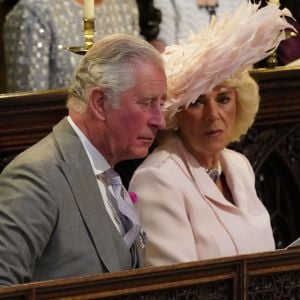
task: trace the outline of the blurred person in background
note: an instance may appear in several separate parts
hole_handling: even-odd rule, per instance
[[[287,65],[296,61],[300,59],[300,0],[281,0],[280,3],[281,8],[287,8],[292,12],[293,18],[288,17],[287,19],[290,24],[294,26],[294,27],[298,32],[298,34],[291,30],[288,31],[289,38],[281,42],[277,50],[277,57],[279,66]],[[300,66],[300,60],[297,65]]]
[[[181,40],[186,41],[191,32],[197,32],[209,23],[213,15],[217,16],[226,12],[233,12],[241,3],[247,0],[154,0],[155,7],[161,11],[162,19],[159,29],[159,33],[154,44],[157,49],[163,52],[165,46],[177,43]]]
[[[71,82],[73,71],[81,59],[80,55],[70,52],[64,48],[71,46],[84,46],[83,21],[83,6],[84,0],[20,0],[7,15],[4,25],[3,33],[5,52],[6,80],[8,92],[45,90],[68,87]],[[138,36],[140,31],[139,24],[139,15],[136,0],[95,0],[95,40],[112,33],[124,33]]]

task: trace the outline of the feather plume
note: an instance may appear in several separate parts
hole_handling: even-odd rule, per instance
[[[280,10],[277,5],[271,4],[259,9],[259,4],[253,4],[249,2],[245,2],[240,5],[236,11],[231,14],[225,14],[217,18],[213,18],[208,26],[199,31],[197,34],[191,34],[187,42],[182,41],[177,45],[168,46],[163,54],[168,82],[168,99],[165,107],[174,114],[183,106],[188,107],[190,103],[195,102],[200,95],[210,92],[215,86],[236,75],[250,68],[255,63],[269,56],[277,47],[281,41],[285,39],[285,29],[290,28],[296,31],[295,28],[286,21],[285,16],[293,17],[288,9]]]

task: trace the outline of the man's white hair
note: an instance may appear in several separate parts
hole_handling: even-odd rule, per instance
[[[114,106],[118,105],[119,101],[119,95],[123,92],[133,87],[135,83],[134,70],[135,63],[139,61],[152,61],[163,69],[163,61],[159,52],[151,45],[141,38],[125,34],[115,34],[104,37],[96,42],[83,58],[74,75],[74,82],[70,88],[68,102],[68,108],[83,113],[86,109],[86,93],[90,87],[100,86],[103,88],[108,101]]]

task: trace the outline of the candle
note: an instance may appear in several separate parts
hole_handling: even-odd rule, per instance
[[[90,19],[94,19],[94,0],[84,0],[84,18]]]
[[[278,6],[280,5],[280,1],[278,0],[270,0],[268,1],[270,4],[274,4]]]

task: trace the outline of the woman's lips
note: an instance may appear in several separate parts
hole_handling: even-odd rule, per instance
[[[210,130],[205,132],[205,135],[210,136],[217,136],[221,135],[223,131],[220,129],[216,129],[214,130]]]

